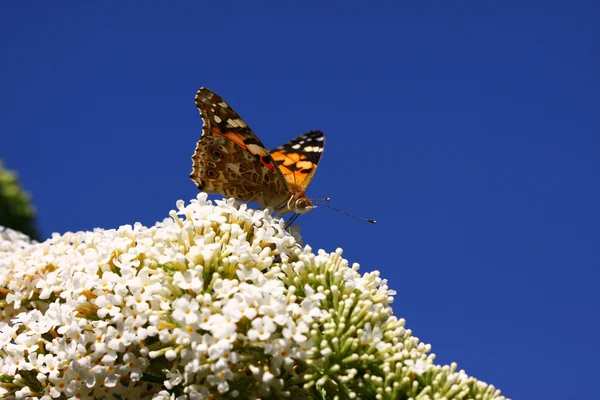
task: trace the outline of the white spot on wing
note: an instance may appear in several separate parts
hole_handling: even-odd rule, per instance
[[[321,137],[317,137],[316,140],[319,141],[323,141],[324,140],[324,136],[319,136]]]
[[[220,123],[222,121],[220,117],[216,115],[214,115],[214,119],[216,123]]]
[[[234,119],[231,119],[231,118],[227,120],[227,125],[230,127],[244,127],[248,126],[244,123],[244,121],[238,118]]]
[[[237,174],[239,174],[240,167],[239,164],[227,163],[227,169],[228,169],[232,171]]]
[[[248,146],[247,144],[248,151],[249,149],[251,153],[260,155],[265,156],[268,154],[266,150],[260,146],[255,144],[249,144]]]
[[[296,150],[300,148],[301,147],[300,144],[296,144],[291,147]]]
[[[304,151],[309,152],[322,152],[323,150],[323,148],[318,146],[308,146],[304,148]]]

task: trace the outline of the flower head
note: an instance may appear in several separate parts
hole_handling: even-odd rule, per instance
[[[59,234],[42,243],[32,243],[7,230],[0,233],[0,352],[1,390],[14,396],[156,398],[261,398],[265,397],[308,398],[321,395],[349,398],[439,398],[459,392],[466,398],[502,399],[498,391],[451,367],[434,365],[430,348],[404,328],[405,321],[394,316],[390,306],[393,294],[377,271],[360,275],[356,263],[350,267],[339,249],[331,253],[300,246],[297,240],[283,229],[284,224],[266,211],[254,211],[229,200],[210,203],[203,192],[187,206],[180,201],[168,219],[148,228],[138,224],[117,229]]]

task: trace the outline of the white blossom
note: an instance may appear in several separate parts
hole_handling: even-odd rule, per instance
[[[21,234],[0,228],[0,398],[133,398],[137,399],[294,398],[449,398],[460,392],[460,398],[503,399],[498,390],[457,370],[457,365],[443,366],[434,364],[430,346],[419,341],[405,326],[405,321],[394,316],[390,306],[395,293],[377,271],[359,275],[359,266],[342,258],[341,248],[332,253],[301,246],[297,230],[292,226],[293,235],[284,230],[284,221],[272,217],[268,210],[254,211],[230,199],[211,203],[203,192],[189,204],[179,201],[166,219],[148,228],[138,223],[114,229],[55,234],[43,243],[32,242]]]

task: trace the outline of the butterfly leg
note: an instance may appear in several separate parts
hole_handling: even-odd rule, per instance
[[[299,216],[301,214],[297,213],[294,213],[286,223],[286,224],[284,229],[288,229],[296,220]]]
[[[248,207],[249,203],[250,203],[259,197],[260,193],[261,192],[257,192],[247,200],[243,200],[243,204],[244,202]]]

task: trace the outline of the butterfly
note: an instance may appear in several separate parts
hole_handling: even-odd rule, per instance
[[[313,177],[323,152],[325,141],[324,133],[317,130],[308,132],[273,150],[269,151],[237,113],[218,95],[206,88],[200,88],[195,97],[195,103],[199,110],[203,123],[202,134],[192,157],[193,166],[190,177],[201,191],[232,197],[245,202],[254,202],[263,208],[270,208],[279,214],[291,213],[304,214],[315,208],[311,200],[307,198],[305,192]]]

